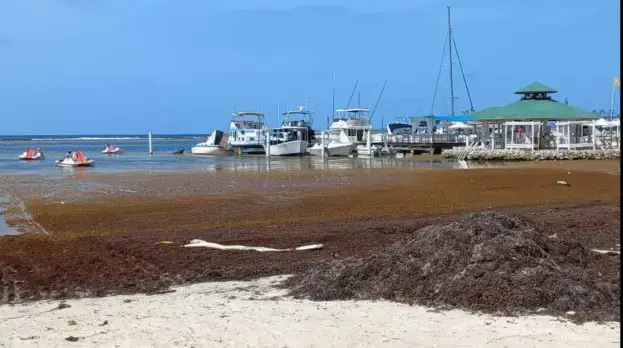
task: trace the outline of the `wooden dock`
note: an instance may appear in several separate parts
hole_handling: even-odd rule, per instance
[[[440,154],[444,149],[448,149],[465,145],[465,140],[458,135],[452,134],[415,134],[411,135],[395,135],[385,137],[383,142],[393,147],[397,153],[408,154],[416,154],[425,153]]]

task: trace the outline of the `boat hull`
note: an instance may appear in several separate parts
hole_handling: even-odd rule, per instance
[[[80,167],[90,167],[94,166],[94,160],[88,160],[84,162],[63,161],[57,160],[56,162],[56,166],[61,167],[73,168]]]
[[[265,154],[265,150],[263,146],[259,144],[255,144],[253,145],[232,145],[230,146],[234,153],[237,154]]]
[[[338,157],[345,157],[349,155],[352,151],[355,145],[351,143],[330,143],[327,145],[325,145],[325,152],[327,156]],[[321,144],[316,144],[311,148],[309,150],[309,154],[316,156],[320,156],[322,149]]]
[[[41,160],[45,159],[45,156],[25,157],[27,156],[20,155],[18,158],[19,160],[28,161],[32,161]]]
[[[218,145],[211,145],[209,146],[196,146],[191,148],[191,153],[194,155],[224,155],[229,153],[222,147]]]
[[[309,142],[301,140],[294,140],[296,141],[291,141],[273,145],[270,145],[270,156],[293,156],[306,154],[308,143]]]
[[[352,152],[353,148],[354,147],[352,143],[329,143],[327,147],[327,150],[328,156],[347,156]]]

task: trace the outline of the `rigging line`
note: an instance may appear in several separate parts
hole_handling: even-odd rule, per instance
[[[455,51],[457,59],[462,75],[470,105],[470,110],[471,112],[475,111],[474,107],[473,106],[471,95],[466,79],[463,68],[458,51],[454,37],[454,35],[452,35],[452,42],[455,49]]]
[[[347,104],[346,109],[348,109],[358,86],[359,80],[357,80],[350,97]]]
[[[444,46],[442,52],[442,56],[440,64],[437,78],[434,91],[433,99],[431,107],[431,111],[430,114],[433,115],[433,113],[436,97],[438,90],[439,82],[443,65],[443,64],[445,57],[448,40],[444,40]]]
[[[377,109],[377,108],[382,96],[387,84],[387,80],[385,80],[383,86],[375,104],[371,114],[369,117],[368,122],[371,122],[372,119]]]

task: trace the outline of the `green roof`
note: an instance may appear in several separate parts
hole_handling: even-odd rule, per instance
[[[556,93],[557,91],[549,87],[538,82],[534,82],[527,86],[526,86],[515,92],[515,94],[520,94],[539,93]]]
[[[478,120],[496,120],[500,121],[523,120],[580,120],[595,119],[598,117],[591,113],[581,109],[565,104],[563,104],[551,99],[522,99],[503,107],[492,107],[470,114]]]

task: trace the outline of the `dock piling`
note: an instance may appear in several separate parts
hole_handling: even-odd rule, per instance
[[[153,155],[152,140],[152,133],[150,130],[148,133],[149,151],[149,155],[151,156]]]

